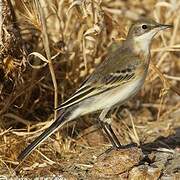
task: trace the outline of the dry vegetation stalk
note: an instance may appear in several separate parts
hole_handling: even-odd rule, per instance
[[[58,107],[58,98],[57,83],[55,74],[52,61],[51,56],[49,44],[47,29],[46,24],[45,17],[43,11],[43,9],[39,1],[35,0],[40,17],[42,28],[43,43],[46,54],[48,61],[48,63],[52,79],[52,80],[54,87],[54,109],[55,109]],[[54,119],[56,119],[57,115],[57,111],[55,110],[54,113]]]

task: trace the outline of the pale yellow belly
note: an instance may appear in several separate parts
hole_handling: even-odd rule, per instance
[[[97,96],[87,99],[80,103],[78,108],[73,112],[71,120],[77,117],[78,116],[90,113],[95,111],[104,109],[109,108],[117,104],[122,104],[126,102],[126,101],[137,93],[142,86],[144,81],[144,78],[139,78],[141,79],[138,79],[128,83],[129,84],[120,85],[122,86],[113,89],[109,91],[103,93]]]

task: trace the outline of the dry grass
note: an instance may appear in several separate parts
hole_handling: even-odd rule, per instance
[[[38,0],[20,1],[13,1],[13,8],[16,14],[18,24],[21,37],[18,41],[22,41],[18,52],[19,56],[13,56],[13,50],[10,55],[8,51],[3,51],[0,61],[0,70],[2,69],[4,77],[0,77],[0,120],[1,124],[0,129],[0,173],[7,175],[13,175],[15,166],[19,163],[16,160],[17,156],[23,148],[43,131],[51,123],[57,112],[53,112],[54,108],[70,96],[81,83],[85,77],[93,71],[96,65],[102,61],[108,51],[112,50],[116,46],[114,42],[118,42],[125,38],[131,21],[137,19],[141,16],[151,17],[162,23],[175,25],[173,29],[159,34],[154,41],[152,45],[152,62],[148,77],[144,86],[139,94],[132,100],[128,103],[125,111],[118,109],[113,113],[114,125],[122,143],[127,144],[132,142],[141,143],[147,143],[155,141],[160,136],[170,136],[180,124],[180,99],[178,95],[180,86],[180,74],[179,70],[180,66],[180,1],[174,1],[158,2],[153,0],[143,1],[118,1],[107,0],[101,1],[95,0],[75,1],[53,0]],[[51,138],[50,138],[23,163],[22,168],[21,176],[26,176],[32,177],[31,173],[42,175],[52,175],[62,171],[66,172],[70,165],[67,161],[68,159],[72,164],[78,154],[94,150],[97,144],[104,146],[105,141],[102,136],[98,134],[97,142],[92,142],[85,133],[88,127],[92,126],[94,131],[98,132],[98,128],[92,125],[96,123],[96,116],[92,115],[88,115],[79,119],[78,121],[66,126],[60,133],[58,132]],[[3,27],[3,33],[6,33],[6,38],[13,35],[6,30],[12,20],[8,19],[6,23]],[[11,49],[8,44],[0,41],[1,49],[5,47]],[[117,123],[119,117],[124,120]],[[89,167],[89,163],[82,166]],[[93,140],[93,130],[91,136]],[[3,17],[7,17],[6,13]],[[23,53],[25,48],[26,53]]]

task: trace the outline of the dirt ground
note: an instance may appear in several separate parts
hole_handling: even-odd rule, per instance
[[[73,131],[71,127],[65,127],[60,136],[58,132],[55,136],[50,138],[27,158],[19,167],[15,174],[15,170],[18,164],[15,160],[21,149],[23,149],[26,145],[24,136],[20,138],[18,132],[7,130],[1,137],[1,153],[7,164],[1,163],[1,172],[4,177],[9,177],[10,175],[14,178],[21,177],[26,177],[30,178],[41,177],[65,179],[148,179],[180,179],[180,122],[179,118],[180,114],[179,110],[171,114],[171,117],[158,121],[147,121],[143,119],[143,122],[135,121],[135,124],[138,136],[141,143],[140,146],[132,142],[133,138],[136,140],[129,117],[122,119],[115,117],[113,119],[113,128],[116,132],[120,141],[124,144],[123,148],[118,150],[112,149],[99,126],[98,123],[82,130],[75,138],[70,138],[68,131],[72,132]],[[26,139],[26,142],[30,142],[34,137],[31,136]],[[142,116],[143,111],[139,109],[138,117]],[[76,128],[82,123],[83,118],[76,124]],[[62,139],[62,135],[67,134],[66,138]],[[147,113],[147,119],[150,119]]]
[[[1,6],[0,11],[1,28],[0,33],[0,179],[57,179],[78,180],[91,179],[154,180],[158,179],[165,180],[180,180],[180,174],[180,64],[180,1],[139,1],[87,0],[83,1],[53,0],[4,1],[0,1]],[[66,125],[46,140],[22,162],[18,162],[17,158],[21,151],[50,125],[57,112],[53,110],[73,93],[83,81],[105,57],[107,53],[114,50],[126,36],[129,27],[132,22],[141,17],[150,17],[164,24],[173,24],[173,28],[157,35],[152,44],[151,53],[152,54],[150,67],[146,81],[143,87],[135,97],[125,104],[111,111],[112,127],[122,145],[122,149],[113,149],[101,128],[97,120],[99,112],[81,117]]]

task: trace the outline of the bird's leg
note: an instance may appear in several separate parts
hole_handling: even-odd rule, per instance
[[[109,109],[104,109],[101,113],[99,117],[99,122],[102,128],[108,137],[108,138],[111,142],[113,146],[113,147],[118,148],[122,147],[121,146],[121,145],[113,130],[111,126],[111,118],[106,118],[107,112],[108,114]]]

